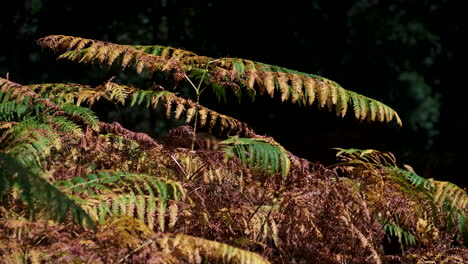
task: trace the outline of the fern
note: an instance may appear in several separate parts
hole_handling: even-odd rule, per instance
[[[20,161],[26,166],[30,168],[38,168],[42,167],[42,161],[46,159],[53,149],[59,150],[61,148],[62,144],[60,137],[49,125],[40,122],[34,118],[28,118],[16,124],[5,131],[0,138],[0,144],[3,148],[5,152],[9,153]]]
[[[251,264],[265,264],[270,263],[259,255],[249,251],[241,249],[222,243],[188,235],[179,234],[175,235],[171,234],[167,234],[160,238],[157,242],[164,253],[165,252],[170,252],[179,259],[185,260],[189,263],[200,263],[201,259],[205,259],[210,263],[228,263]]]
[[[73,222],[82,225],[87,225],[90,227],[94,227],[93,221],[83,209],[70,199],[66,195],[43,178],[33,173],[27,169],[15,159],[7,154],[0,152],[0,193],[4,194],[12,190],[10,188],[19,188],[21,199],[27,203],[31,212],[35,215],[45,216],[50,219],[62,222],[66,219],[68,213],[70,213]]]
[[[403,247],[406,246],[412,246],[416,245],[416,239],[415,235],[405,230],[399,225],[391,222],[387,220],[384,220],[382,224],[383,224],[383,228],[390,236],[394,236],[398,238],[398,240],[403,252]]]
[[[136,217],[148,224],[152,230],[155,224],[155,215],[157,216],[157,220],[160,230],[164,231],[166,226],[166,213],[169,213],[169,227],[174,227],[178,212],[176,203],[170,201],[175,201],[184,200],[186,195],[183,187],[177,182],[144,174],[117,173],[100,172],[96,174],[88,174],[86,178],[79,177],[75,177],[70,181],[61,181],[57,183],[63,191],[84,198],[80,198],[83,205],[92,218],[102,223],[112,215],[125,215]]]
[[[351,165],[362,165],[368,167],[375,167],[385,170],[392,181],[400,186],[400,187],[409,197],[420,198],[422,197],[432,205],[433,218],[438,219],[437,211],[442,210],[446,215],[447,229],[451,229],[455,225],[457,238],[461,238],[468,230],[466,223],[468,199],[468,194],[464,190],[452,183],[448,182],[438,181],[431,179],[426,179],[416,174],[410,166],[405,165],[405,170],[396,166],[396,161],[393,155],[389,153],[372,150],[350,149],[339,149],[338,156],[345,160],[344,164]],[[398,231],[398,227],[394,227],[392,231]]]
[[[281,172],[284,178],[289,173],[290,167],[290,161],[285,149],[280,145],[272,140],[264,138],[245,138],[231,137],[221,143],[225,145],[222,149],[227,155],[228,158],[239,157],[243,164],[248,164],[249,167],[253,167],[262,168],[266,171],[273,173],[278,173],[281,166]]]
[[[85,103],[91,106],[102,98],[112,102],[130,106],[141,105],[155,109],[159,106],[165,108],[167,119],[171,118],[171,113],[174,113],[174,119],[178,121],[183,115],[187,124],[194,122],[195,111],[199,113],[201,117],[199,126],[208,126],[210,131],[218,125],[220,133],[226,130],[228,134],[233,133],[237,134],[250,131],[248,125],[234,118],[221,114],[202,106],[197,106],[193,101],[179,97],[174,93],[167,91],[161,91],[143,90],[110,82],[104,84],[94,88],[89,86],[76,84],[44,84],[27,86],[41,94],[46,92],[46,95],[59,98],[77,98],[76,103],[78,105]],[[94,128],[97,120],[88,109],[75,106],[67,103],[61,107],[68,113],[75,115],[80,115]]]
[[[228,58],[215,59],[204,56],[199,56],[192,52],[163,46],[138,46],[120,45],[94,40],[62,35],[53,35],[38,40],[39,45],[52,49],[62,54],[58,58],[85,63],[95,63],[112,65],[118,63],[124,68],[131,64],[139,74],[144,68],[150,72],[163,71],[174,71],[174,80],[182,80],[187,74],[194,77],[199,76],[205,76],[204,69],[208,71],[208,79],[201,79],[208,84],[213,84],[218,98],[222,98],[225,93],[219,91],[220,85],[232,87],[235,95],[240,96],[239,85],[254,99],[258,91],[262,95],[265,91],[273,98],[276,89],[280,92],[282,101],[289,100],[293,103],[300,103],[304,105],[311,105],[317,100],[317,105],[321,108],[327,107],[330,111],[334,108],[338,116],[345,116],[350,104],[353,108],[355,117],[360,120],[391,122],[394,118],[400,126],[402,121],[394,110],[382,103],[351,91],[345,90],[335,82],[319,76],[304,73],[280,67],[244,59]],[[122,60],[115,60],[120,56]]]
[[[28,96],[19,102],[11,100],[10,101],[11,91],[5,92],[0,92],[0,120],[9,121],[20,120],[27,115],[29,108],[28,103],[30,98]]]
[[[87,108],[81,107],[71,104],[65,104],[61,106],[61,107],[64,112],[71,115],[72,119],[74,117],[79,117],[83,120],[84,120],[86,125],[88,125],[94,130],[98,130],[98,118],[94,115],[93,111]]]
[[[462,212],[468,212],[468,194],[462,189],[456,185],[450,182],[432,180],[431,178],[430,183],[435,187],[434,200],[435,203],[442,207],[445,203],[451,207],[449,208],[454,208]]]

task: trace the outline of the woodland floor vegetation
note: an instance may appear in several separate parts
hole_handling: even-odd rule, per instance
[[[340,117],[352,113],[356,119],[371,122],[402,122],[394,110],[380,102],[348,90],[325,78],[248,60],[233,58],[214,59],[183,50],[161,46],[122,45],[75,37],[57,35],[39,39],[38,44],[59,54],[60,59],[109,67],[133,68],[139,75],[158,80],[163,79],[176,89],[184,85],[196,93],[194,99],[187,99],[160,85],[137,87],[112,78],[99,85],[88,85],[73,83],[20,84],[0,77],[0,254],[2,263],[372,263],[466,263],[468,259],[467,192],[456,185],[419,176],[407,165],[401,165],[391,153],[368,149],[337,149],[337,164],[329,167],[295,156],[270,137],[257,135],[246,123],[200,105],[199,97],[205,92],[212,92],[221,102],[231,95],[240,101],[259,96],[280,97],[283,102],[333,111]],[[167,139],[154,139],[147,134],[128,130],[118,123],[101,121],[91,109],[102,101],[118,106],[141,106],[165,113],[169,120],[183,120],[187,124],[171,130]],[[206,128],[211,135],[197,133],[199,128]]]

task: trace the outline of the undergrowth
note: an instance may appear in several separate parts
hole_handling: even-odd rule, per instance
[[[283,101],[308,106],[313,104],[345,116],[349,105],[357,119],[380,122],[401,121],[394,110],[380,102],[344,89],[336,83],[322,77],[243,59],[227,58],[213,59],[183,50],[160,46],[129,46],[67,36],[49,36],[38,41],[41,46],[59,53],[59,58],[80,62],[133,67],[137,73],[164,73],[178,84],[196,89],[196,100],[187,99],[172,91],[121,84],[110,80],[96,86],[61,83],[22,85],[0,77],[0,255],[4,263],[345,263],[467,263],[468,257],[467,192],[452,183],[423,178],[408,165],[400,166],[391,153],[374,150],[337,149],[337,164],[329,167],[297,157],[288,151],[272,138],[255,134],[248,124],[200,105],[198,97],[205,91],[212,91],[222,100],[231,93],[241,101],[243,93],[254,99],[257,94],[279,95]],[[146,134],[132,131],[115,122],[102,122],[90,108],[101,101],[126,106],[142,105],[153,110],[163,109],[168,119],[183,119],[187,125],[171,130],[168,139],[155,139]],[[223,140],[196,132],[197,127],[219,132]]]

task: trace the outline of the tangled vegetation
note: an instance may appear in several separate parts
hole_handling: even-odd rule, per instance
[[[343,116],[353,110],[356,119],[381,122],[401,121],[396,112],[385,104],[343,88],[336,83],[322,77],[243,59],[229,58],[214,59],[183,50],[160,46],[128,46],[69,36],[49,36],[38,40],[38,44],[59,54],[59,58],[84,63],[134,68],[138,74],[162,73],[177,85],[182,82],[191,86],[197,96],[193,100],[180,97],[178,93],[155,87],[140,88],[111,81],[95,86],[72,83],[58,83],[21,85],[0,77],[0,255],[5,263],[397,263],[466,263],[468,259],[467,192],[454,184],[420,177],[407,165],[399,166],[393,154],[374,150],[337,149],[337,165],[328,167],[294,156],[272,138],[255,134],[248,124],[200,105],[199,98],[207,88],[223,100],[232,92],[240,101],[246,95],[252,98],[264,94],[304,106],[316,105]],[[155,110],[162,109],[169,119],[183,119],[187,125],[171,130],[168,140],[155,139],[146,134],[128,130],[120,124],[100,121],[90,107],[101,101],[126,106],[142,105]],[[227,139],[200,136],[196,131],[203,126]],[[204,144],[206,138],[214,144]]]

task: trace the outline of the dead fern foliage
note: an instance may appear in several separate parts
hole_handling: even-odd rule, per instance
[[[371,214],[377,214],[381,220],[384,229],[390,237],[396,237],[401,247],[419,244],[428,245],[436,243],[444,232],[452,234],[459,243],[465,243],[467,229],[466,220],[467,213],[466,206],[467,192],[452,183],[426,179],[416,174],[409,165],[405,165],[405,169],[397,167],[396,160],[392,153],[381,152],[374,150],[346,149],[339,149],[338,155],[344,160],[343,165],[352,167],[362,175],[368,183],[360,188],[366,199],[367,203],[373,203]],[[378,207],[374,206],[383,202],[389,203],[386,213],[375,211]]]

